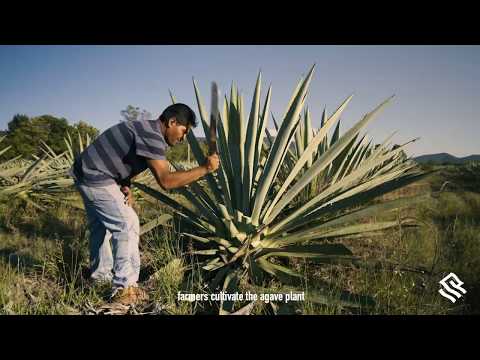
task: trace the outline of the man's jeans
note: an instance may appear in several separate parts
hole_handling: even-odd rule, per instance
[[[125,197],[121,191],[119,185],[114,184],[100,187],[92,187],[76,182],[75,184],[81,195],[84,202],[90,229],[90,262],[91,276],[93,280],[104,280],[109,281],[113,279],[113,288],[119,287],[136,286],[138,281],[140,268],[139,237],[140,229],[138,216],[132,208],[125,204]]]

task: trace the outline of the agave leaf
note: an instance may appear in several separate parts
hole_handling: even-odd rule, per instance
[[[208,261],[206,265],[202,266],[202,270],[203,269],[207,271],[213,271],[222,267],[226,265],[221,261],[220,257],[217,257],[212,260]]]
[[[338,141],[340,134],[340,123],[341,121],[339,120],[336,126],[330,142],[330,147],[337,141]]]
[[[238,113],[239,125],[240,133],[239,131],[240,139],[239,143],[240,165],[239,163],[240,169],[240,180],[238,189],[237,194],[237,198],[239,199],[238,208],[240,210],[244,210],[242,209],[248,205],[244,205],[244,200],[243,193],[245,177],[245,146],[246,130],[244,120],[244,103],[242,95],[238,95]]]
[[[239,277],[239,271],[232,271],[226,275],[223,287],[223,291],[227,294],[233,294],[238,291]],[[228,300],[223,301],[223,298],[220,303],[220,315],[225,315],[230,314],[233,310],[234,305],[234,301]]]
[[[296,88],[295,88],[289,101],[287,105],[284,113],[282,117],[283,119],[286,118],[287,115],[293,103],[296,99],[301,89],[303,84],[305,81],[303,77],[304,76],[302,76],[297,84]],[[277,131],[278,131],[278,126],[274,118],[274,124]],[[313,68],[315,66],[314,64]]]
[[[168,214],[162,214],[162,215],[141,226],[140,235],[142,235],[148,232],[161,225],[166,225],[172,218],[172,216]]]
[[[210,133],[210,128],[208,124],[209,115],[205,109],[205,107],[202,98],[195,80],[193,79],[192,79],[194,87],[196,99],[201,120],[205,135],[208,139],[208,137]]]
[[[225,128],[226,119],[224,118],[217,122],[217,141],[219,149],[219,154],[221,162],[220,166],[223,170],[224,174],[223,179],[219,178],[221,180],[221,184],[224,196],[226,195],[226,204],[229,209],[229,213],[233,213],[232,206],[232,189],[234,188],[234,184],[232,182],[234,178],[234,174],[232,166],[231,157],[229,150]]]
[[[190,252],[191,254],[196,255],[214,255],[218,253],[218,249],[207,249],[203,250],[194,250]]]
[[[363,224],[358,224],[347,226],[343,226],[339,228],[335,228],[316,231],[313,231],[307,234],[299,235],[293,233],[286,236],[265,240],[262,245],[262,247],[275,247],[275,248],[300,242],[311,241],[317,241],[329,238],[341,238],[341,237],[359,234],[365,236],[373,232],[383,231],[384,230],[401,225],[409,224],[408,222],[387,221],[382,222]]]
[[[351,256],[352,252],[342,244],[324,244],[320,245],[289,246],[280,248],[264,248],[254,257],[258,258],[262,258],[266,259],[272,256],[289,257],[315,257],[319,256],[330,255]]]
[[[233,183],[233,188],[231,189],[232,195],[232,206],[236,209],[241,209],[243,199],[241,195],[242,189],[242,180],[241,176],[243,169],[242,170],[241,153],[241,147],[244,145],[240,143],[242,129],[241,124],[238,101],[238,97],[236,87],[232,84],[228,119],[229,121],[228,144],[233,174],[236,174],[236,179]]]
[[[305,129],[304,138],[305,150],[311,142],[313,138],[313,132],[311,118],[309,109],[307,108],[305,112],[305,117],[304,115],[305,123]],[[313,154],[308,158],[307,163],[307,168],[311,167],[313,158]]]
[[[314,157],[313,161],[315,161],[318,157],[319,156],[323,154],[326,149],[325,146],[327,143],[327,135],[325,135],[325,139],[320,143],[317,149],[315,149],[314,153]],[[320,129],[319,130],[322,128],[327,121],[327,111],[326,107],[325,107],[322,114],[321,121]],[[351,95],[350,98],[351,100]],[[315,137],[316,133],[314,136]]]
[[[69,132],[67,130],[67,138],[65,140],[66,143],[70,153],[71,159],[73,159],[75,158],[75,154],[73,148],[73,141],[71,137]]]
[[[248,122],[245,146],[245,156],[246,160],[244,165],[243,194],[243,213],[250,213],[250,197],[253,180],[254,170],[254,162],[256,151],[256,145],[257,133],[259,118],[261,83],[261,72],[259,72],[252,101],[252,104]]]
[[[275,129],[277,135],[278,133],[279,127],[277,122],[273,114],[273,113],[271,114],[273,122]]]
[[[306,230],[295,233],[296,236],[305,236],[309,234],[330,228],[351,223],[358,220],[371,217],[380,214],[403,207],[415,205],[417,203],[427,201],[431,199],[431,195],[428,194],[422,195],[405,198],[401,198],[369,206],[363,209],[355,210],[332,219]]]
[[[259,258],[252,262],[252,264],[256,264],[256,266],[267,273],[279,279],[281,282],[289,284],[294,283],[299,283],[298,280],[303,278],[303,275],[285,266],[274,264],[268,261],[264,258]]]
[[[270,132],[267,128],[266,131],[267,139],[269,143],[268,149],[268,153],[269,153],[273,144],[274,138],[270,133]],[[267,157],[268,159],[268,154]]]
[[[175,97],[170,89],[169,90],[169,94],[172,104],[175,104],[177,102]]]
[[[228,116],[229,112],[228,100],[225,94],[224,100],[224,104],[222,114],[223,124],[226,137],[227,138],[228,138],[229,126],[228,128],[229,120]]]
[[[23,182],[27,180],[28,180],[28,178],[41,168],[41,167],[45,165],[44,162],[44,161],[47,156],[48,155],[44,154],[38,159],[29,167],[21,178],[20,181]]]
[[[221,262],[220,258],[217,258],[218,260],[210,265],[210,267],[217,266],[216,270],[217,269],[219,269],[212,281],[209,282],[209,286],[212,292],[216,291],[221,282],[225,280],[225,277],[230,270],[231,272],[231,270],[230,266],[224,266]],[[217,267],[221,265],[221,268]]]
[[[294,128],[291,133],[290,133],[288,142],[288,146],[286,146],[286,152],[288,152],[289,153],[291,158],[295,159],[299,159],[298,158],[294,152],[290,149],[290,145],[291,141],[290,139],[294,136],[295,136],[297,129],[299,125],[299,122],[297,122],[296,124],[295,122]],[[277,133],[277,137],[278,135],[278,126],[274,116],[272,113],[272,117]],[[273,144],[273,140],[276,138],[272,136],[270,136],[270,144]],[[303,105],[303,101],[301,105],[302,107]],[[283,161],[280,161],[280,165],[282,162]],[[300,121],[300,116],[299,119]],[[271,150],[270,148],[269,151]]]
[[[314,65],[309,72],[307,78],[303,81],[298,93],[288,111],[276,137],[266,163],[265,168],[259,181],[258,190],[257,188],[252,215],[252,222],[255,226],[259,224],[259,218],[267,193],[271,187],[277,169],[281,158],[284,154],[284,150],[288,145],[289,135],[299,120],[299,115],[303,101],[304,96],[306,93],[313,74]]]
[[[258,165],[261,161],[262,155],[261,157],[262,150],[264,147],[265,130],[268,122],[268,116],[271,98],[271,91],[272,89],[270,85],[267,93],[262,113],[260,120],[260,127],[257,133],[256,146],[256,150],[253,163],[254,165],[254,179],[256,179],[258,171]],[[252,194],[249,195],[252,196]]]
[[[80,132],[78,132],[79,146],[79,153],[81,153],[85,150],[84,149],[83,143]]]
[[[136,182],[131,183],[144,192],[153,197],[161,201],[169,206],[185,219],[195,225],[201,229],[215,233],[215,227],[211,225],[200,220],[196,214],[189,209],[180,204],[166,195],[150,187],[143,184]]]
[[[189,237],[202,243],[209,243],[211,240],[207,238],[206,238],[196,235],[188,233],[184,233],[184,232],[181,234]]]
[[[294,164],[297,159],[296,155],[294,154],[290,148],[293,139],[301,123],[298,121],[294,126],[288,138],[287,145],[283,153],[284,154],[280,157],[280,161],[278,165],[276,165],[276,169],[273,177],[274,181],[277,179],[280,172],[288,174],[290,171],[288,167],[290,165]],[[285,163],[287,166],[283,166]],[[272,184],[273,186],[277,184]]]
[[[58,156],[55,153],[43,140],[41,140],[41,144],[45,147],[39,149],[45,154],[46,154],[49,159],[52,159]]]
[[[224,247],[228,250],[229,249],[234,248],[233,244],[237,245],[241,245],[241,243],[237,241],[234,240],[236,240],[235,238],[231,239],[233,241],[228,241],[227,239],[221,238],[217,236],[209,238],[210,240],[223,246]]]
[[[66,145],[68,150],[67,155],[66,155],[69,161],[73,163],[74,159],[75,159],[75,155],[71,144],[72,144],[70,136],[67,131],[67,138],[64,138],[64,141]]]
[[[187,138],[193,153],[195,157],[198,164],[206,164],[206,158],[201,149],[197,139],[192,130],[187,133]],[[211,173],[205,176],[208,184],[214,195],[217,202],[222,203],[223,201],[221,193],[220,193],[218,185]]]
[[[360,224],[343,227],[339,229],[334,229],[317,235],[315,239],[328,238],[337,238],[350,235],[357,234],[365,234],[378,231],[384,230],[401,225],[409,225],[412,223],[409,221],[383,221],[385,222],[380,222],[364,224]]]
[[[303,133],[301,123],[301,121],[295,133],[295,146],[297,153],[296,152],[297,158],[300,158],[303,153],[304,149]]]

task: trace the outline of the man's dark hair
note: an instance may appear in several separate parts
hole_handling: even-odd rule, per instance
[[[191,125],[189,126],[196,127],[197,125],[196,120],[196,116],[193,110],[188,106],[184,104],[180,103],[176,103],[167,107],[160,116],[159,118],[165,125],[170,118],[175,118],[179,124],[186,126]]]

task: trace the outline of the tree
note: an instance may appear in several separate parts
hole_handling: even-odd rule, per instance
[[[80,122],[74,124],[72,127],[73,131],[75,134],[80,133],[83,139],[84,138],[85,138],[87,134],[92,140],[98,136],[99,134],[99,130],[85,122],[86,121],[78,121]]]
[[[64,139],[66,135],[67,131],[71,130],[71,126],[69,126],[68,121],[64,118],[57,118],[53,116],[49,115],[44,115],[32,119],[32,126],[35,132],[39,137],[38,142],[38,146],[42,145],[41,144],[40,139],[42,140],[57,153],[60,153],[66,150]]]
[[[12,147],[0,157],[2,161],[20,155],[26,158],[30,158],[34,155],[39,156],[42,154],[41,148],[44,141],[56,154],[68,150],[64,140],[68,131],[74,143],[78,142],[78,133],[80,133],[84,141],[87,133],[92,140],[98,135],[99,131],[84,121],[81,121],[71,126],[65,118],[60,118],[50,115],[44,115],[30,118],[25,115],[20,115],[16,114],[8,124],[8,129],[5,133],[6,136],[3,145]]]
[[[144,109],[140,109],[139,107],[135,107],[131,105],[128,105],[126,109],[121,111],[120,112],[120,113],[123,118],[124,119],[120,121],[127,121],[146,120],[151,120],[153,117],[151,113]]]
[[[29,121],[29,117],[27,115],[21,114],[15,114],[13,118],[8,124],[8,131],[11,132],[15,131],[16,129],[21,127]]]

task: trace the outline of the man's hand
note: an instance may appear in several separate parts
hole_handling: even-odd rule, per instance
[[[217,170],[220,162],[218,154],[214,154],[207,157],[207,161],[205,165],[207,169],[208,172],[211,173]]]
[[[146,159],[147,163],[159,185],[164,189],[167,190],[178,188],[188,185],[198,180],[209,173],[217,170],[219,166],[219,158],[217,154],[208,157],[206,163],[187,171],[182,171],[170,172],[169,167],[169,162],[166,160],[158,160]]]
[[[121,192],[125,195],[125,204],[126,204],[131,207],[133,207],[134,201],[133,194],[131,190],[128,186],[123,186],[120,188]]]

